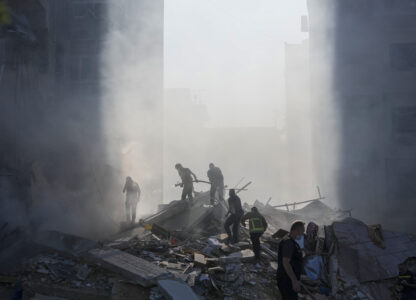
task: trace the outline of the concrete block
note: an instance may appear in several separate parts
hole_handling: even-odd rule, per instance
[[[194,262],[195,266],[204,267],[205,267],[207,262],[206,263],[206,259],[204,255],[198,253],[194,253]]]
[[[160,280],[159,279],[158,284],[159,287],[166,299],[171,300],[199,300],[199,298],[188,285],[182,282],[173,280]]]
[[[131,281],[139,284],[145,287],[149,287],[157,284],[157,280],[171,277],[173,275],[164,269],[145,260],[117,249],[107,248],[102,248],[98,249],[93,249],[88,252],[88,258],[92,260],[97,264],[110,271],[114,272]]]

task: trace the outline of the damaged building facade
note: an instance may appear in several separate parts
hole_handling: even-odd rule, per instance
[[[71,0],[53,1],[45,0],[33,1],[18,0],[5,2],[10,10],[11,20],[1,28],[0,47],[1,133],[0,174],[2,202],[2,211],[6,212],[11,202],[27,202],[20,206],[30,206],[40,202],[62,203],[57,209],[66,211],[65,207],[77,207],[93,215],[99,206],[113,209],[121,203],[114,203],[115,197],[122,197],[113,192],[125,175],[120,169],[121,162],[109,162],[103,121],[103,78],[118,74],[103,74],[103,51],[106,47],[110,25],[119,20],[110,20],[109,8],[113,1],[97,0],[75,1]],[[161,16],[159,23],[154,25],[154,33],[159,42],[143,45],[154,50],[159,62],[147,83],[147,88],[153,92],[153,101],[158,104],[146,112],[161,120],[163,49],[163,1],[153,1],[147,9]],[[160,153],[159,159],[154,164],[155,175],[151,184],[161,191],[162,133],[160,128],[160,139],[154,143],[152,157]],[[110,219],[107,215],[101,223],[104,227],[113,226],[105,219]],[[19,207],[7,214],[20,215]],[[118,101],[113,98],[108,101]]]
[[[414,216],[416,212],[413,204],[416,196],[415,184],[416,179],[415,140],[416,117],[415,110],[416,93],[414,81],[415,73],[415,32],[416,9],[415,2],[410,0],[396,1],[392,0],[374,1],[343,1],[309,0],[311,91],[313,115],[320,116],[313,121],[315,159],[318,163],[322,181],[328,183],[336,176],[336,194],[342,206],[348,206],[355,211],[354,215],[370,222],[384,222],[387,227],[403,230],[409,230],[415,228]],[[338,157],[326,156],[328,149]]]

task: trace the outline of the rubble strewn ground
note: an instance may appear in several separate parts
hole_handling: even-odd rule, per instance
[[[196,202],[192,207],[181,201],[173,202],[162,211],[141,221],[133,226],[125,226],[119,234],[105,241],[94,241],[54,231],[44,231],[33,234],[3,226],[0,235],[1,248],[0,253],[0,299],[8,299],[21,293],[23,299],[194,299],[278,299],[278,292],[275,280],[277,251],[279,243],[286,233],[287,224],[296,219],[307,221],[312,219],[320,225],[330,222],[328,226],[321,226],[320,236],[317,240],[317,255],[306,257],[305,262],[306,274],[302,276],[303,290],[300,299],[398,299],[395,287],[397,272],[397,265],[410,257],[416,257],[416,239],[413,235],[396,233],[384,230],[379,226],[373,227],[351,218],[340,219],[339,214],[322,203],[312,203],[300,210],[289,212],[278,210],[256,203],[269,222],[269,229],[262,238],[262,260],[255,261],[246,229],[241,227],[241,241],[237,244],[228,245],[224,243],[226,237],[221,228],[226,209],[223,203],[213,207],[208,205],[209,197],[203,193],[196,198]],[[326,218],[319,218],[319,211],[325,214]]]

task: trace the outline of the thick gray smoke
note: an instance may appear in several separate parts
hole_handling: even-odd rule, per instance
[[[74,1],[35,1],[7,1],[13,15],[10,24],[1,28],[0,43],[0,70],[1,110],[0,221],[22,226],[28,225],[33,229],[54,229],[94,237],[103,237],[117,230],[121,220],[124,203],[122,189],[125,176],[131,175],[139,180],[145,193],[143,201],[150,202],[148,192],[157,200],[161,193],[161,143],[157,128],[161,128],[161,117],[157,112],[161,104],[162,86],[163,38],[163,1],[108,1],[95,3]],[[140,138],[132,139],[133,132]]]
[[[76,31],[80,26],[74,26],[70,35],[66,32],[68,24],[78,17],[85,17],[89,9],[96,8],[85,5],[77,8],[63,2],[47,1],[6,1],[12,14],[10,22],[2,25],[0,39],[1,131],[1,185],[0,190],[1,204],[1,220],[12,225],[29,225],[34,229],[51,228],[92,235],[97,235],[113,228],[112,222],[103,211],[105,204],[100,188],[104,181],[101,175],[105,167],[100,144],[101,140],[98,81],[97,73],[99,53],[90,54],[99,43],[103,33],[101,20],[95,19],[90,26],[91,32],[81,32],[87,35],[96,35],[89,46],[79,53]],[[69,8],[68,14],[63,17],[62,12]]]
[[[166,21],[175,28],[167,31],[167,47],[172,45],[174,51],[182,50],[181,55],[176,55],[183,64],[184,68],[177,67],[177,77],[169,76],[169,70],[179,63],[167,61],[167,81],[170,88],[165,91],[165,149],[164,164],[165,200],[178,199],[181,191],[173,186],[179,179],[173,165],[178,162],[190,168],[202,179],[207,180],[206,173],[210,162],[216,163],[223,171],[226,182],[231,188],[244,177],[244,182],[253,181],[247,192],[240,194],[244,202],[252,203],[257,199],[265,203],[271,196],[274,205],[317,198],[316,186],[320,186],[322,192],[333,204],[333,198],[325,183],[319,178],[315,168],[312,143],[312,126],[314,117],[309,111],[312,106],[310,94],[308,68],[308,48],[302,46],[301,37],[308,37],[300,32],[300,16],[293,12],[300,6],[282,1],[265,1],[258,5],[248,1],[235,2],[236,10],[227,10],[234,2],[222,5],[219,0],[200,4],[207,12],[207,16],[215,16],[212,27],[196,20],[184,10],[183,22],[193,22],[192,30],[182,35],[177,32],[185,27],[172,16]],[[298,40],[303,51],[302,55],[292,55],[292,49],[287,49],[285,62],[284,42],[292,42]],[[192,47],[188,49],[168,35],[182,37]],[[186,84],[179,85],[183,80],[183,69],[192,71]],[[196,16],[200,11],[200,5],[188,4],[187,9],[196,8]],[[207,190],[208,186],[198,183],[196,190]],[[194,62],[194,68],[189,67],[190,62]],[[189,53],[190,59],[183,59]],[[321,75],[322,84],[326,81]]]
[[[109,31],[105,41],[102,59],[103,66],[101,70],[103,78],[102,87],[103,95],[102,118],[102,125],[105,138],[105,147],[108,161],[117,171],[118,177],[115,178],[120,190],[126,176],[130,176],[139,183],[142,191],[141,199],[138,210],[140,214],[154,211],[162,201],[163,117],[163,0],[157,0],[126,0],[120,1],[109,1],[108,20]],[[124,211],[122,198],[120,201],[114,199],[120,206],[116,213],[118,220]]]

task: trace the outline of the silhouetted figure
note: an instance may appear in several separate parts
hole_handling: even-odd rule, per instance
[[[256,207],[252,207],[250,212],[246,213],[241,219],[242,226],[245,226],[245,222],[248,218],[249,222],[249,226],[250,238],[252,242],[253,251],[257,260],[260,260],[260,252],[261,248],[260,243],[260,238],[266,230],[268,225],[264,217],[261,215]]]
[[[309,222],[306,228],[306,234],[304,240],[305,245],[304,247],[306,255],[315,255],[316,253],[317,246],[318,240],[318,236],[319,226],[313,222]]]
[[[301,248],[296,241],[296,237],[305,234],[305,227],[304,223],[300,221],[297,221],[292,224],[290,231],[289,236],[279,243],[278,257],[277,284],[283,300],[298,300],[298,293],[301,289],[300,282],[300,278],[303,266],[303,256]]]
[[[234,189],[230,189],[229,194],[228,205],[229,203],[229,209],[226,216],[228,216],[225,222],[224,227],[226,232],[228,236],[228,243],[239,243],[239,226],[241,218],[244,213],[242,207],[240,198],[236,194]],[[230,226],[233,226],[231,234]]]
[[[123,193],[126,193],[126,200],[125,204],[126,218],[127,222],[135,222],[137,205],[139,201],[141,191],[139,186],[129,175],[127,178],[126,176],[126,181],[123,189]]]
[[[207,173],[207,175],[211,184],[210,195],[210,201],[211,205],[215,205],[215,195],[218,191],[218,195],[219,201],[224,201],[224,178],[222,172],[220,168],[215,166],[212,162],[209,165],[209,169]]]
[[[195,174],[188,168],[184,168],[181,164],[178,163],[174,166],[177,170],[182,182],[181,182],[180,186],[183,187],[182,193],[181,200],[186,200],[187,196],[189,201],[192,205],[193,197],[193,178],[196,183],[198,180]]]
[[[399,264],[398,268],[399,270],[398,282],[397,282],[401,295],[400,299],[403,300],[409,300],[416,299],[416,275],[408,269],[408,265],[406,262]]]

